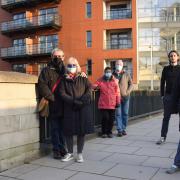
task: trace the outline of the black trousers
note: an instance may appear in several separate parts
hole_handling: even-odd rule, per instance
[[[79,136],[78,134],[77,139],[77,153],[82,153],[82,152],[84,145],[85,136]],[[73,136],[67,136],[65,137],[66,141],[67,149],[68,149],[68,153],[71,153],[72,155],[73,151]]]
[[[102,134],[112,134],[112,130],[115,117],[115,109],[101,109],[102,121],[101,120],[102,130]]]

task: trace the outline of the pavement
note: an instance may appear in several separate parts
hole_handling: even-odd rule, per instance
[[[130,180],[180,180],[180,172],[170,175],[166,174],[165,171],[172,165],[174,157],[175,156],[179,139],[178,123],[179,123],[178,115],[173,115],[170,121],[169,131],[166,143],[162,145],[156,145],[155,142],[159,139],[162,120],[162,114],[149,117],[139,121],[135,121],[129,124],[127,131],[128,135],[121,137],[116,137],[116,133],[112,139],[108,138],[103,139],[98,137],[96,137],[90,140],[86,141],[83,153],[85,162],[83,163],[77,163],[73,160],[69,162],[62,162],[59,160],[54,160],[51,155],[44,157],[18,167],[0,173],[0,180],[76,180],[119,180],[123,179]]]

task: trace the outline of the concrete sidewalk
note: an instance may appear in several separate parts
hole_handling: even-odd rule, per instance
[[[173,162],[179,140],[178,122],[179,123],[178,115],[173,115],[171,119],[168,136],[166,144],[159,146],[155,144],[160,136],[160,132],[162,120],[162,115],[158,115],[158,116],[146,118],[147,120],[143,121],[139,121],[128,126],[128,135],[123,137],[115,137],[111,139],[107,138],[105,139],[99,138],[95,138],[86,142],[84,150],[84,156],[85,162],[80,164],[73,161],[64,163],[59,160],[55,160],[50,156],[39,159],[32,162],[16,168],[0,173],[0,180],[12,180],[16,179],[25,180],[62,180],[66,179],[71,180],[109,180],[126,179],[149,180],[180,180],[180,172],[172,175],[165,174],[166,169],[170,167]]]

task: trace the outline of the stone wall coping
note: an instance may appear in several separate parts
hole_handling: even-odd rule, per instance
[[[37,83],[38,79],[38,76],[28,74],[15,72],[4,71],[0,71],[0,83],[16,83],[29,84],[33,84]]]

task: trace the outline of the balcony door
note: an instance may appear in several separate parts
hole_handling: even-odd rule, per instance
[[[46,25],[53,22],[55,19],[55,15],[57,14],[58,10],[57,8],[49,8],[47,9],[41,9],[39,12],[39,25]]]
[[[26,13],[24,12],[16,14],[13,16],[13,20],[14,26],[13,28],[21,28],[21,27],[26,25]]]
[[[21,56],[26,54],[26,39],[14,39],[13,42],[12,55],[15,56]]]
[[[116,5],[110,5],[110,18],[113,19],[121,19],[126,17],[127,15],[127,4],[120,4]]]
[[[46,36],[40,36],[39,39],[39,46],[38,50],[39,48],[39,53],[41,54],[45,54],[49,53],[47,54],[51,53],[51,52],[54,48],[58,47],[58,36],[56,35],[48,35]]]

